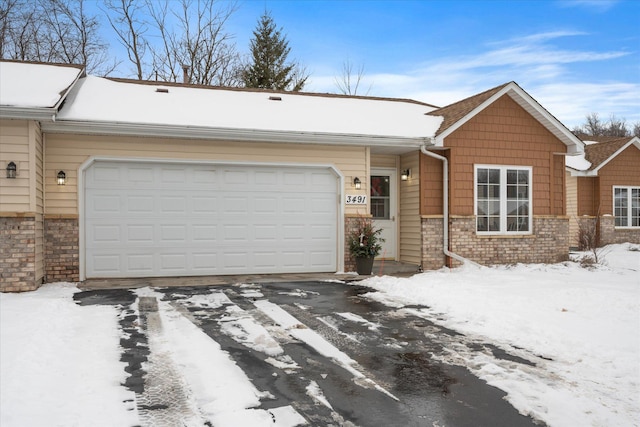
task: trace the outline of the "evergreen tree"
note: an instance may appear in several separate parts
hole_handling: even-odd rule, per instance
[[[241,74],[241,79],[246,87],[282,90],[301,91],[308,77],[306,72],[297,62],[287,62],[287,58],[291,50],[285,37],[281,32],[282,28],[278,29],[273,19],[269,13],[265,12],[261,17],[253,33],[253,38],[250,43],[251,61],[244,68]]]

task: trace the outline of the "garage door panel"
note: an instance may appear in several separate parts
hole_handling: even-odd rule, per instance
[[[223,198],[224,210],[225,214],[233,214],[248,215],[249,201],[249,197],[241,195],[231,195]]]
[[[257,166],[170,164],[101,161],[95,163],[85,171],[85,205],[84,212],[85,246],[85,268],[87,277],[129,277],[294,272],[335,271],[337,262],[337,179],[328,169],[284,168]]]
[[[245,189],[247,184],[249,183],[249,174],[246,170],[230,169],[224,169],[222,172],[222,180],[225,186],[231,186],[230,190],[233,190],[233,187],[238,187],[238,189]]]
[[[315,266],[320,268],[325,267],[331,265],[334,254],[330,251],[310,251],[309,255],[310,255],[311,264]]]
[[[131,224],[126,226],[126,233],[127,244],[155,244],[154,235],[154,228],[152,225],[144,224]]]
[[[261,187],[278,185],[279,178],[278,175],[278,171],[273,171],[259,170],[254,172],[254,184]]]
[[[159,259],[160,263],[159,268],[161,272],[170,273],[179,273],[187,271],[187,255],[184,253],[164,253],[159,255]]]
[[[218,264],[218,258],[217,253],[213,252],[194,252],[191,258],[193,263],[192,268],[195,272],[199,271],[208,272]]]
[[[216,225],[208,224],[203,224],[199,225],[197,224],[192,226],[193,234],[193,241],[199,243],[207,243],[212,244],[218,242],[218,235],[217,237],[218,228]]]
[[[126,271],[131,273],[142,274],[147,275],[152,274],[154,267],[154,260],[153,255],[149,254],[140,254],[138,255],[130,255],[126,257],[127,265]]]
[[[330,175],[325,173],[318,173],[312,172],[309,174],[311,187],[318,191],[322,191],[327,188],[330,188],[332,184],[334,178]]]
[[[193,196],[191,199],[192,204],[191,205],[192,207],[191,212],[195,214],[212,214],[218,212],[218,201],[217,197],[213,196]]]
[[[116,253],[111,254],[107,253],[100,255],[94,255],[90,257],[87,261],[88,266],[87,268],[99,274],[109,275],[121,273],[122,269],[120,255]]]
[[[154,169],[149,166],[134,166],[125,169],[126,171],[127,181],[133,184],[152,184],[154,181]]]

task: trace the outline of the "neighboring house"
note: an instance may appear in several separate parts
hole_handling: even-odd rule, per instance
[[[345,238],[361,215],[372,215],[386,239],[381,257],[431,269],[445,266],[449,259],[470,259],[481,263],[554,262],[568,257],[569,222],[565,197],[565,155],[581,155],[584,144],[515,83],[509,83],[443,108],[410,100],[207,87],[86,76],[80,67],[1,61],[0,66],[0,165],[8,171],[0,179],[0,258],[2,291],[32,290],[44,282],[98,278],[353,271],[355,264],[345,247]],[[16,177],[9,177],[15,165]]]
[[[567,212],[571,219],[570,237],[572,248],[581,246],[578,238],[580,226],[584,231],[595,226],[599,245],[628,242],[640,243],[640,137],[589,137],[584,140],[586,145],[584,155],[567,162],[567,199],[569,203]]]

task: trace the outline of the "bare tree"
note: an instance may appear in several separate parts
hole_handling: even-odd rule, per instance
[[[139,16],[147,12],[143,5],[135,0],[105,0],[104,4],[107,10],[106,15],[112,28],[115,32],[119,42],[127,50],[127,58],[134,66],[137,79],[142,80],[151,76],[145,75],[146,64],[144,60],[148,45],[146,34],[148,30],[148,25],[146,21]],[[149,75],[150,70],[146,70]]]
[[[587,114],[585,123],[580,126],[576,126],[573,130],[575,134],[581,137],[595,136],[626,137],[632,135],[627,124],[626,119],[616,117],[613,113],[607,122],[603,122],[599,117],[598,113],[592,113],[588,115]],[[640,133],[640,123],[635,123],[632,134],[638,136]]]
[[[34,61],[84,64],[89,72],[107,76],[117,64],[108,58],[108,44],[102,40],[99,34],[100,25],[97,16],[89,14],[85,7],[85,0],[5,0],[0,11],[0,17],[3,21],[0,25],[2,44],[1,52],[3,58]]]
[[[335,83],[340,93],[347,95],[357,95],[365,75],[364,65],[360,65],[357,70],[354,70],[354,65],[348,58],[342,65],[342,72],[340,76],[334,78]],[[372,87],[371,83],[364,95],[368,95]]]
[[[232,35],[225,31],[225,24],[237,8],[235,2],[225,3],[225,7],[217,7],[218,3],[214,0],[181,0],[179,12],[172,10],[169,1],[160,2],[152,0],[147,0],[147,6],[155,29],[159,36],[159,46],[150,44],[153,72],[158,78],[168,81],[178,81],[182,79],[184,66],[188,67],[188,79],[190,83],[209,85],[236,86],[239,58]],[[170,21],[175,21],[175,25],[171,25]]]
[[[612,114],[607,124],[606,134],[609,136],[624,137],[629,136],[629,131],[626,123],[626,119],[622,118],[618,118]]]

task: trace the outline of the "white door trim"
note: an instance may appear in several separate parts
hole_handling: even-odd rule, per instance
[[[154,158],[148,157],[141,158],[137,157],[97,156],[91,156],[78,167],[77,182],[79,241],[79,280],[83,282],[86,278],[86,260],[85,253],[86,249],[85,240],[86,236],[85,223],[85,199],[84,176],[87,169],[95,163],[104,161],[113,162],[146,163],[183,164],[251,166],[282,167],[301,167],[317,169],[329,169],[338,179],[336,192],[338,197],[337,228],[337,246],[336,251],[337,257],[336,264],[338,272],[344,271],[344,244],[345,240],[344,227],[345,205],[344,196],[344,176],[340,170],[331,164],[310,163],[241,161],[228,161],[181,159]]]
[[[392,224],[394,236],[393,248],[394,252],[393,257],[386,257],[383,259],[398,260],[399,252],[399,204],[398,206],[399,199],[399,190],[397,168],[389,168],[377,167],[375,168],[371,168],[370,172],[370,176],[383,175],[389,175],[390,179],[390,215],[393,219]],[[380,257],[384,257],[384,253],[380,253]]]

